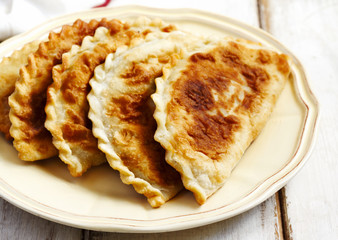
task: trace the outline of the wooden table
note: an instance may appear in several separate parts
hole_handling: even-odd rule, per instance
[[[260,27],[272,34],[291,50],[302,62],[307,73],[310,84],[321,105],[321,113],[320,124],[316,142],[312,155],[303,169],[283,189],[255,208],[236,217],[210,225],[193,229],[175,232],[150,234],[130,234],[97,232],[73,228],[48,221],[32,215],[17,208],[0,198],[0,239],[163,239],[296,239],[338,239],[338,165],[335,161],[338,156],[338,101],[336,95],[338,91],[338,1],[330,0],[321,1],[309,0],[226,0],[221,1],[217,0],[192,1],[184,0],[170,0],[165,2],[156,0],[142,1],[143,5],[158,7],[168,7],[172,8],[183,7],[196,8],[228,16],[254,26]],[[140,4],[140,1],[126,0],[112,1],[111,6],[116,6],[124,4]]]

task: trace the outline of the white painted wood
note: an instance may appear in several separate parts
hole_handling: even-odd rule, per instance
[[[195,1],[187,0],[169,0],[165,1],[153,0],[145,0],[141,1],[137,0],[113,0],[109,6],[134,5],[139,5],[158,8],[190,8],[202,10],[211,12],[223,15],[234,18],[252,25],[257,26],[259,22],[257,16],[257,4],[256,0],[240,0],[242,1],[234,0],[193,0]]]
[[[51,222],[38,217],[32,215],[12,205],[4,200],[0,199],[0,239],[23,239],[27,240],[46,239],[56,239],[60,240],[73,239],[81,239],[82,231],[79,229],[74,228]]]
[[[115,239],[118,240],[122,239],[135,240],[144,239],[151,240],[155,240],[159,239],[164,240],[184,240],[188,239],[197,240],[225,240],[223,239],[235,240],[239,239],[243,240],[268,239],[282,239],[281,235],[279,232],[279,226],[277,209],[275,195],[257,207],[247,212],[233,218],[206,226],[187,230],[166,233],[146,234],[111,233],[93,232],[90,233],[90,239],[101,240]]]
[[[338,1],[278,0],[269,0],[267,10],[269,17],[269,30],[274,35],[298,56],[306,71],[313,90],[319,101],[321,108],[321,113],[318,136],[312,155],[308,162],[298,175],[286,185],[288,224],[292,239],[338,239],[338,166],[337,162],[338,152],[337,144],[338,140],[338,94],[338,33],[337,29],[338,15]]]
[[[228,220],[194,229],[168,233],[148,234],[135,234],[107,233],[87,231],[82,231],[78,229],[64,226],[44,220],[23,211],[0,199],[0,233],[1,239],[104,239],[245,239],[282,239],[280,218],[278,212],[279,207],[275,195],[263,203],[247,212]],[[255,0],[247,0],[243,1],[231,0],[224,1],[212,0],[205,1],[173,0],[167,1],[149,0],[140,2],[135,0],[116,0],[112,2],[111,6],[118,6],[124,4],[140,4],[148,6],[170,8],[195,8],[213,12],[231,17],[255,26],[259,25],[257,10],[257,4]]]

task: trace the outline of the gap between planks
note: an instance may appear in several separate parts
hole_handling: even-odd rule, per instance
[[[81,240],[90,240],[91,238],[91,230],[82,229],[81,232]]]
[[[270,31],[269,18],[270,20],[269,7],[269,0],[257,0],[257,10],[259,25],[260,28],[268,32]]]
[[[277,208],[278,220],[280,223],[279,233],[280,239],[288,240],[292,240],[292,227],[289,221],[287,210],[286,192],[284,187],[278,191],[275,195]],[[269,0],[257,0],[257,10],[259,23],[259,27],[264,30],[268,32],[270,32],[270,25],[269,20],[270,22]]]

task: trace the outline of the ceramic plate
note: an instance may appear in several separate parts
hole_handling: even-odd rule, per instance
[[[152,209],[143,196],[136,193],[132,187],[122,184],[117,173],[107,165],[90,169],[85,175],[79,178],[71,177],[65,165],[57,158],[31,163],[24,162],[18,159],[17,153],[10,143],[5,140],[3,136],[0,137],[0,193],[2,197],[19,207],[38,216],[60,223],[81,228],[105,231],[132,232],[154,232],[171,231],[195,227],[226,219],[241,213],[259,204],[280,189],[305,163],[312,147],[318,118],[318,104],[310,90],[301,64],[285,47],[265,32],[226,17],[189,9],[160,10],[136,6],[130,6],[110,9],[98,9],[69,15],[55,19],[41,25],[30,31],[3,42],[0,46],[0,58],[8,55],[15,49],[19,49],[23,44],[35,39],[44,39],[51,30],[59,30],[61,25],[71,23],[78,18],[87,20],[93,18],[118,18],[123,20],[142,15],[153,17],[160,17],[166,21],[176,24],[183,29],[208,35],[231,35],[260,42],[292,57],[292,77],[288,82],[269,121],[262,132],[249,148],[225,185],[218,191],[202,206],[198,205],[190,192],[184,191],[159,209]]]

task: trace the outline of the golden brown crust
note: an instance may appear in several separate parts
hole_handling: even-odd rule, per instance
[[[74,176],[80,176],[89,168],[100,164],[106,161],[104,154],[97,148],[97,141],[92,134],[91,127],[91,123],[87,116],[89,110],[89,106],[86,98],[90,88],[88,83],[93,74],[95,67],[103,62],[107,54],[115,51],[118,46],[129,42],[133,35],[126,31],[127,27],[118,20],[112,22],[106,29],[98,29],[110,37],[107,39],[93,39],[95,43],[92,49],[88,46],[81,46],[78,51],[71,51],[63,55],[62,64],[58,65],[53,68],[53,84],[50,85],[47,91],[47,103],[45,108],[47,116],[45,124],[46,128],[52,133],[54,146],[59,150],[59,157],[67,164],[71,174]]]
[[[105,152],[110,166],[119,171],[122,181],[127,184],[132,184],[137,192],[146,196],[152,207],[159,207],[175,195],[182,187],[179,174],[165,162],[164,157],[165,153],[162,147],[153,138],[157,125],[153,117],[154,105],[150,96],[155,90],[154,79],[162,75],[162,68],[166,63],[173,64],[179,57],[181,50],[194,40],[184,42],[187,36],[180,32],[162,33],[162,38],[151,38],[144,43],[128,50],[117,56],[108,56],[104,64],[96,68],[95,76],[90,82],[92,89],[88,97],[90,105],[89,117],[93,123],[93,133],[99,140],[99,148]]]
[[[157,126],[153,116],[154,108],[150,101],[151,101],[150,96],[153,91],[147,91],[137,94],[129,94],[116,98],[112,98],[106,111],[108,116],[113,116],[120,119],[120,124],[131,128],[125,128],[121,130],[121,137],[117,140],[125,143],[119,146],[120,157],[124,165],[129,168],[132,172],[136,173],[141,171],[145,178],[164,187],[176,184],[179,177],[178,173],[171,168],[165,161],[163,161],[165,152],[158,142],[155,141],[153,137]],[[157,69],[156,71],[147,74],[154,77],[149,79],[148,84],[155,79],[155,77],[161,75],[161,70]]]
[[[92,134],[91,123],[87,116],[89,107],[87,100],[87,95],[90,88],[88,83],[93,75],[95,67],[103,62],[109,53],[113,53],[119,48],[128,48],[142,42],[142,39],[152,32],[161,32],[164,27],[144,18],[138,18],[136,20],[124,23],[117,21],[108,28],[98,28],[93,37],[88,36],[83,41],[81,47],[75,46],[67,53],[63,54],[62,60],[62,64],[54,66],[53,71],[53,77],[54,83],[50,85],[47,91],[47,103],[45,109],[47,116],[45,127],[53,134],[53,144],[59,151],[59,158],[66,163],[70,171],[73,176],[80,176],[89,168],[100,164],[106,161],[105,155],[97,148],[97,141]],[[131,78],[130,72],[126,77]]]
[[[112,32],[109,28],[107,33],[105,29],[98,29],[94,37],[90,37],[85,40],[80,48],[72,50],[68,53],[63,55],[63,63],[54,67],[53,72],[53,78],[54,82],[48,89],[47,103],[46,106],[47,119],[45,124],[47,128],[52,134],[54,139],[53,142],[60,152],[59,156],[69,167],[70,171],[73,176],[79,176],[93,165],[97,165],[106,161],[105,156],[97,147],[97,140],[92,134],[91,123],[87,116],[89,108],[87,100],[87,95],[90,89],[88,82],[93,75],[95,67],[103,62],[109,53],[114,53],[118,47],[124,46],[128,46],[138,38],[144,37],[139,33],[139,29],[129,29],[129,23],[123,24],[117,21],[115,28],[120,30]]]
[[[211,158],[217,160],[221,153],[225,153],[228,148],[229,144],[234,144],[234,132],[238,130],[241,126],[240,121],[236,115],[229,115],[225,117],[217,111],[221,108],[229,110],[240,100],[237,98],[239,91],[226,101],[216,101],[214,98],[215,93],[220,96],[224,92],[228,91],[232,81],[247,85],[252,91],[246,93],[242,102],[237,108],[249,115],[254,115],[256,106],[258,103],[257,96],[263,94],[271,79],[268,73],[257,64],[273,64],[284,73],[289,71],[286,58],[277,54],[272,54],[266,50],[258,50],[258,57],[252,65],[248,64],[242,57],[244,49],[240,50],[238,44],[231,42],[227,48],[217,48],[210,52],[206,53],[196,53],[190,56],[188,66],[183,72],[181,76],[175,83],[173,87],[173,99],[168,105],[169,116],[175,118],[174,114],[177,107],[182,107],[194,118],[193,123],[187,130],[191,147],[196,151],[202,152]],[[210,115],[210,112],[218,112],[215,115]]]
[[[11,125],[9,117],[9,113],[10,109],[8,102],[8,98],[13,92],[15,88],[15,83],[19,76],[19,71],[21,67],[27,64],[28,55],[36,51],[39,45],[39,41],[34,41],[24,45],[21,49],[13,52],[10,57],[3,58],[0,64],[0,132],[3,132],[8,140],[12,140],[9,131]]]
[[[179,174],[163,160],[165,152],[158,142],[155,141],[153,137],[157,126],[153,116],[154,108],[150,96],[154,91],[153,85],[154,79],[162,74],[161,68],[161,64],[157,64],[148,69],[148,65],[152,63],[148,63],[133,62],[130,67],[120,74],[121,80],[127,86],[131,86],[131,89],[124,94],[120,95],[113,95],[106,107],[105,112],[108,117],[119,118],[118,124],[122,126],[119,136],[114,139],[116,151],[124,165],[138,177],[145,179],[153,184],[160,186],[165,189],[174,186],[180,186]],[[147,191],[142,193],[149,199],[157,195],[151,191]],[[137,71],[131,70],[136,68]]]
[[[13,144],[19,153],[19,157],[23,160],[29,161],[33,161],[54,156],[58,153],[52,143],[52,135],[45,129],[44,124],[46,116],[44,110],[46,99],[46,92],[47,88],[52,82],[52,67],[60,63],[62,54],[69,51],[73,44],[79,45],[84,37],[88,35],[93,35],[96,29],[100,26],[109,26],[112,24],[105,19],[99,21],[93,20],[88,23],[78,20],[71,26],[63,26],[60,33],[51,32],[49,35],[49,40],[40,44],[39,49],[33,54],[29,56],[27,66],[23,67],[20,72],[20,79],[17,81],[14,93],[9,97],[9,104],[11,108],[10,114],[10,118],[12,125],[10,132],[14,140]],[[113,27],[111,31],[116,31]]]
[[[209,196],[222,186],[250,143],[254,140],[264,126],[287,79],[290,71],[286,56],[257,46],[250,48],[253,43],[240,43],[236,41],[224,41],[222,42],[211,43],[192,55],[186,56],[175,68],[169,69],[163,77],[156,80],[157,92],[152,96],[157,107],[154,116],[158,125],[158,129],[155,134],[155,138],[166,150],[166,161],[181,173],[184,186],[193,192],[198,203],[203,204]]]

